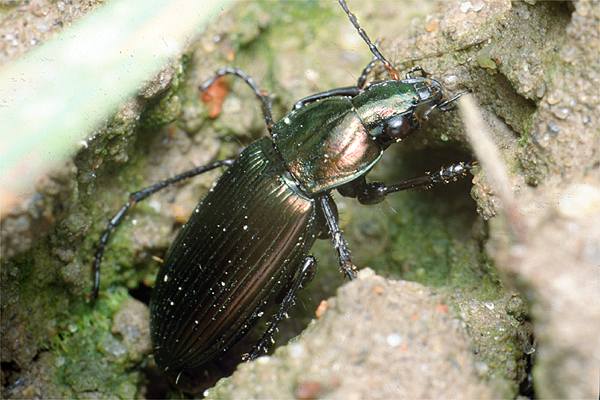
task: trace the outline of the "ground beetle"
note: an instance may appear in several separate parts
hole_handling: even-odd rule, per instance
[[[100,240],[95,257],[93,297],[98,295],[100,263],[110,235],[133,205],[169,185],[219,167],[228,167],[217,183],[195,209],[173,243],[159,272],[151,300],[151,334],[155,358],[159,368],[179,385],[181,377],[190,380],[192,371],[215,358],[241,339],[263,314],[266,304],[280,300],[279,310],[270,319],[267,330],[246,358],[255,358],[267,350],[277,326],[292,305],[298,291],[314,273],[317,261],[308,254],[316,239],[330,238],[337,252],[341,271],[351,280],[357,274],[338,223],[337,210],[330,193],[334,189],[365,204],[379,203],[390,193],[452,181],[467,174],[473,165],[463,162],[393,185],[366,181],[365,176],[379,159],[386,148],[414,133],[433,110],[447,111],[458,96],[447,100],[439,82],[426,77],[422,68],[414,68],[402,78],[369,38],[343,0],[338,1],[374,56],[361,75],[356,86],[338,88],[306,97],[295,104],[292,111],[275,124],[272,119],[270,98],[259,90],[253,79],[239,69],[222,68],[199,88],[205,91],[218,77],[230,74],[243,79],[253,90],[260,102],[270,137],[258,140],[247,147],[238,158],[218,161],[191,170],[131,194],[129,200],[110,221]],[[367,84],[367,76],[376,62],[381,62],[391,79]]]

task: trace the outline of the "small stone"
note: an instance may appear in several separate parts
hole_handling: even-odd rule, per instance
[[[549,121],[547,125],[548,129],[548,132],[555,135],[559,133],[560,131],[560,127],[553,121]]]
[[[569,186],[563,193],[558,202],[558,210],[562,216],[570,218],[585,218],[600,213],[600,188],[587,184],[577,183]]]
[[[439,27],[439,20],[436,18],[432,18],[426,23],[425,28],[426,31],[431,33],[437,31]]]
[[[318,382],[314,381],[303,381],[298,384],[295,394],[295,398],[299,400],[318,399],[323,389],[322,385]]]
[[[570,111],[568,108],[564,107],[560,107],[556,108],[553,108],[552,113],[558,118],[562,120],[566,119],[570,113]]]
[[[544,97],[546,91],[546,87],[544,83],[541,83],[536,89],[535,93],[538,98],[543,98],[543,95]]]
[[[358,271],[358,279],[366,279],[375,275],[375,272],[370,268],[364,268]]]
[[[475,1],[472,5],[472,10],[476,12],[480,12],[485,6],[485,3],[482,1]]]
[[[111,358],[115,360],[119,360],[123,358],[127,353],[127,349],[124,344],[111,335],[109,335],[101,342],[101,349]]]
[[[150,353],[151,349],[150,331],[149,324],[149,311],[147,306],[143,303],[134,299],[128,299],[121,304],[121,308],[115,315],[112,327],[112,333],[122,336],[122,341],[130,359],[133,361],[140,361],[145,355]]]
[[[264,365],[264,364],[268,364],[270,361],[270,357],[268,356],[261,356],[263,357],[259,357],[256,361],[256,363]]]
[[[557,104],[560,100],[560,98],[558,94],[556,93],[552,93],[546,98],[546,102],[551,105],[553,105]]]
[[[402,341],[402,337],[398,334],[396,333],[394,333],[387,336],[386,339],[387,344],[391,347],[396,347],[400,345]]]
[[[319,319],[323,316],[326,311],[328,307],[328,303],[326,300],[322,300],[319,304],[315,312],[315,315],[317,319]]]
[[[305,349],[303,345],[299,343],[292,343],[294,344],[290,344],[289,348],[290,354],[293,358],[299,358],[303,355],[305,354]]]

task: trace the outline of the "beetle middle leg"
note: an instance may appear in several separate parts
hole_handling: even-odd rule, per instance
[[[199,87],[200,91],[205,91],[220,77],[226,75],[233,75],[240,78],[249,86],[250,86],[258,100],[261,102],[261,107],[266,125],[270,134],[272,131],[273,123],[271,99],[269,95],[260,90],[254,79],[239,68],[229,67],[224,67],[217,70],[214,76],[203,82]]]
[[[130,208],[140,201],[144,200],[151,195],[169,186],[184,180],[204,173],[222,166],[230,166],[234,163],[235,159],[227,159],[214,162],[203,166],[199,166],[135,192],[129,194],[129,199],[109,221],[107,226],[101,235],[95,255],[93,266],[93,288],[91,293],[91,297],[94,301],[98,295],[100,283],[100,266],[106,246],[112,233],[123,220]]]
[[[459,162],[443,168],[433,173],[428,172],[421,176],[405,180],[393,185],[389,185],[379,182],[371,182],[367,183],[364,177],[348,184],[339,190],[340,194],[347,197],[356,197],[361,204],[375,204],[381,202],[388,194],[415,188],[430,188],[441,183],[450,183],[466,176],[471,170],[475,164],[474,162]]]
[[[353,97],[359,94],[366,86],[368,74],[369,74],[377,62],[381,61],[375,57],[364,68],[357,82],[356,86],[341,87],[307,96],[297,101],[294,105],[292,109],[296,110],[301,108],[310,103],[330,97],[339,96],[344,96]]]
[[[360,88],[355,86],[349,86],[345,87],[337,88],[322,92],[318,93],[305,97],[298,101],[294,104],[293,109],[296,110],[301,108],[310,103],[327,98],[332,97],[339,96],[343,96],[354,97],[360,93]]]
[[[306,257],[302,266],[297,276],[284,297],[278,310],[271,320],[267,329],[259,341],[248,355],[244,357],[247,360],[251,360],[256,358],[267,351],[272,341],[273,336],[276,331],[278,324],[286,317],[289,310],[294,304],[297,294],[306,282],[310,281],[315,274],[316,264],[316,259],[312,256]]]

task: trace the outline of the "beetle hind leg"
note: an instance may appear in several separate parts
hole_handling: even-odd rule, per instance
[[[267,329],[257,344],[253,347],[252,351],[244,356],[244,360],[252,360],[266,353],[271,344],[274,342],[273,337],[277,329],[278,324],[286,317],[289,310],[294,305],[297,294],[304,284],[311,280],[315,273],[317,264],[316,259],[312,256],[306,257],[300,270],[282,301],[278,311],[272,318]]]
[[[199,166],[130,194],[129,199],[109,221],[100,238],[94,258],[92,276],[93,274],[93,287],[90,296],[93,301],[98,297],[100,282],[100,268],[105,249],[114,230],[118,227],[125,217],[131,207],[153,194],[163,189],[176,183],[222,166],[230,166],[234,163],[235,159],[227,159],[214,162],[203,166]]]

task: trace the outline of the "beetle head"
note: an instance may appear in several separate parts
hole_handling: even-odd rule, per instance
[[[382,63],[389,76],[390,80],[373,84],[352,100],[361,120],[368,130],[371,137],[385,147],[391,143],[400,141],[414,131],[422,121],[428,119],[429,114],[436,108],[446,111],[449,107],[461,94],[449,99],[445,99],[442,86],[437,80],[426,77],[426,73],[422,67],[414,66],[406,75],[405,79],[401,80],[398,70],[385,58],[376,45],[371,40],[366,32],[360,25],[357,18],[349,9],[345,0],[337,0],[360,36],[368,46],[374,57]],[[361,90],[365,81],[360,77],[358,86]],[[421,71],[422,77],[413,76],[413,72]],[[368,73],[371,63],[362,73]]]
[[[427,120],[431,112],[443,103],[445,97],[442,85],[435,79],[424,77],[417,77],[404,80],[404,81],[412,86],[414,98],[412,112],[414,117],[419,125],[422,121]]]
[[[424,77],[412,77],[402,80],[391,80],[373,83],[352,100],[362,121],[366,125],[370,135],[379,143],[385,146],[395,142],[399,142],[414,132],[424,120],[427,120],[431,112],[442,105],[447,105],[442,85],[435,79]]]

